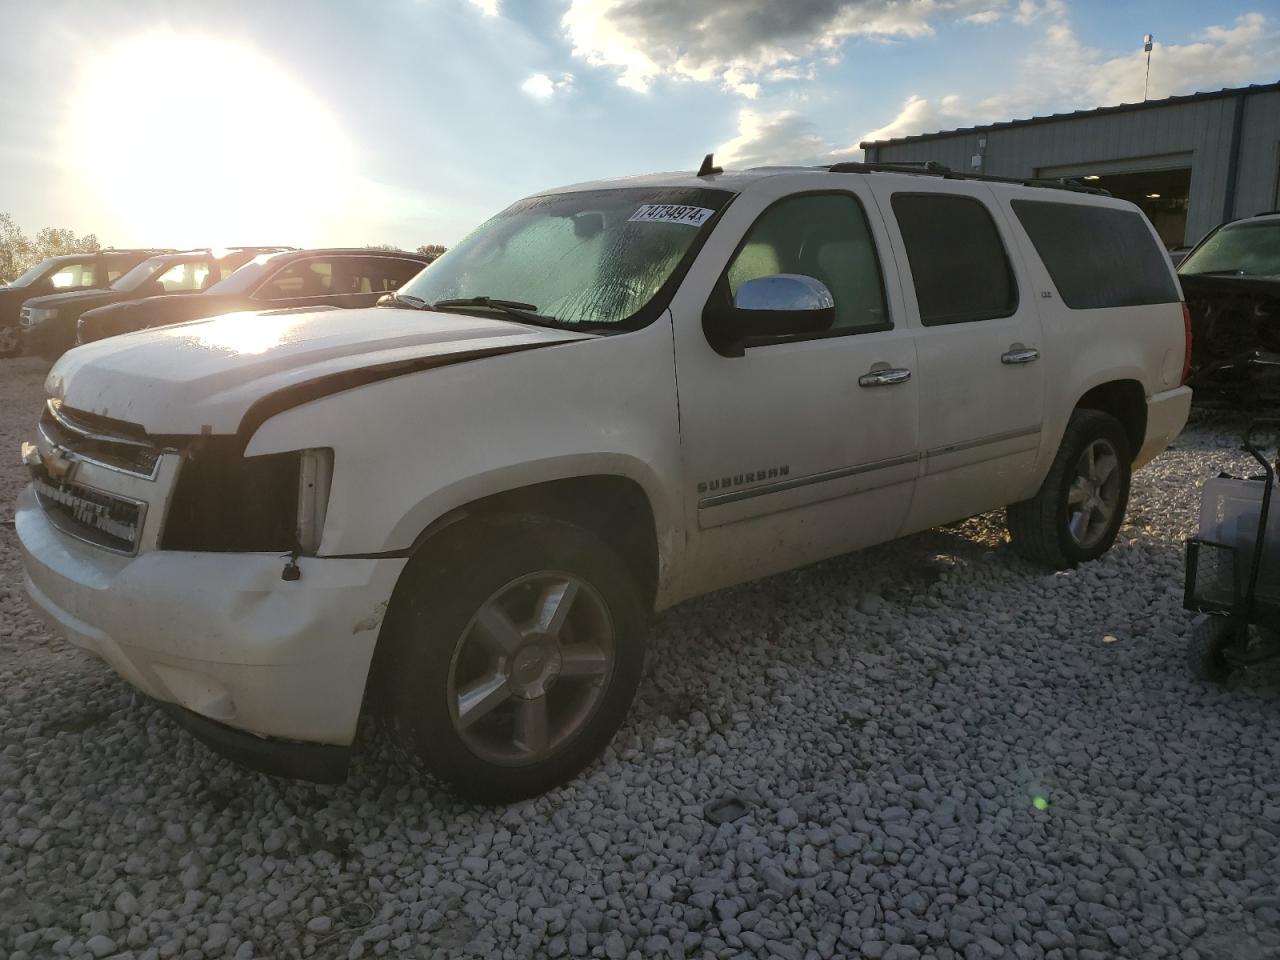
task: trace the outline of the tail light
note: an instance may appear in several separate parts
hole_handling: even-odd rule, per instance
[[[1193,345],[1192,325],[1191,314],[1188,306],[1184,301],[1181,305],[1184,322],[1184,359],[1180,383],[1185,385],[1190,378],[1192,361]]]

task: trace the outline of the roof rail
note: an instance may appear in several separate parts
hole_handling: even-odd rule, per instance
[[[932,161],[900,161],[891,163],[865,162],[841,162],[826,168],[832,173],[862,173],[885,172],[938,176],[944,179],[951,179],[1006,183],[1065,190],[1103,196],[1111,196],[1110,192],[1101,188],[1088,186],[1078,181],[1064,178],[1015,178],[981,174],[957,172],[942,164]]]

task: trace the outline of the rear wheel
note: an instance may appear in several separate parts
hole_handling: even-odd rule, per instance
[[[486,802],[508,802],[538,794],[573,777],[607,745],[624,718],[635,693],[643,666],[643,617],[639,594],[623,561],[591,532],[564,521],[526,516],[469,521],[446,530],[406,570],[390,613],[395,714],[429,768],[464,796]]]
[[[1127,434],[1115,418],[1099,411],[1080,409],[1072,413],[1056,457],[1038,493],[1031,499],[1008,506],[1006,513],[1013,546],[1026,558],[1059,569],[1098,558],[1110,548],[1123,521],[1129,492],[1132,459]]]

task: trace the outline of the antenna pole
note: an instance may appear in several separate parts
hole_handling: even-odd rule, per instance
[[[1153,46],[1153,34],[1148,34],[1144,36],[1144,50],[1146,54],[1146,73],[1144,83],[1144,102],[1147,101],[1149,93],[1149,83],[1151,54]]]

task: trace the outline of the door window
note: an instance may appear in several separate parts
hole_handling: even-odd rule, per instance
[[[92,260],[87,262],[71,263],[64,265],[49,277],[49,281],[55,290],[65,291],[83,288],[92,288],[94,284],[94,265]]]
[[[217,279],[216,272],[207,260],[175,264],[155,278],[155,282],[161,286],[165,293],[176,293],[201,291]]]
[[[986,206],[974,197],[944,194],[894,193],[891,203],[906,249],[922,323],[927,326],[997,318],[1011,315],[1016,310],[1018,297],[1012,270],[995,224]]]
[[[418,262],[385,257],[348,257],[339,262],[338,284],[335,292],[350,294],[378,294],[396,290],[419,272],[425,266]]]
[[[282,269],[255,294],[255,299],[284,299],[326,296],[333,290],[334,265],[332,261],[311,259],[295,263]]]
[[[805,275],[823,283],[832,294],[836,312],[832,333],[856,333],[889,328],[880,266],[867,218],[860,202],[849,194],[808,194],[786,198],[770,206],[753,224],[725,274],[729,299],[749,280],[782,273]]]

